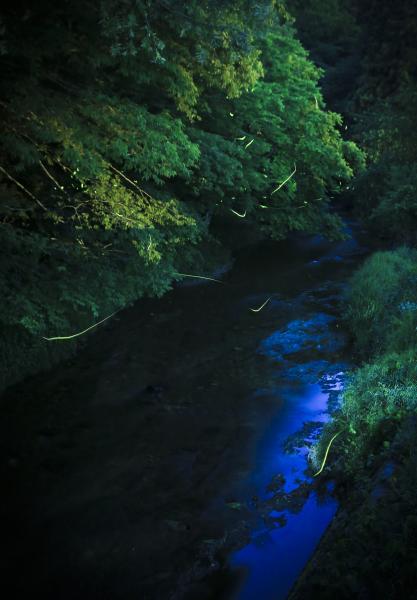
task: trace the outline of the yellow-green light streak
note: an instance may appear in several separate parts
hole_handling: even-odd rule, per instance
[[[275,189],[272,191],[271,195],[275,193],[281,189],[295,174],[297,170],[296,165],[295,163],[294,165],[294,169],[292,173]]]
[[[328,454],[331,446],[333,442],[336,438],[339,435],[344,431],[342,430],[338,432],[331,438],[331,439],[327,447],[323,461],[322,465],[318,472],[313,475],[315,477],[319,475],[323,470],[325,466]]]
[[[69,340],[80,336],[86,333],[99,325],[112,317],[119,312],[120,312],[120,308],[119,310],[114,312],[97,323],[96,323],[84,330],[75,334],[67,336],[45,337],[41,338],[47,341],[56,341]]]
[[[255,309],[251,308],[250,309],[251,311],[256,313],[261,311],[268,303],[271,299],[270,296],[260,307]]]
[[[236,211],[232,209],[230,209],[232,213],[233,213],[239,217],[241,218],[245,218],[246,216],[246,208],[244,212],[244,213],[241,214]]]
[[[183,277],[187,277],[201,279],[216,282],[222,284],[224,284],[224,282],[220,280],[209,277],[180,273],[178,273],[178,272],[174,274]]]

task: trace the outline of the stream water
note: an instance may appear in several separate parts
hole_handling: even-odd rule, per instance
[[[84,350],[72,361],[11,388],[2,398],[1,473],[6,492],[1,511],[8,557],[1,570],[11,598],[40,593],[45,598],[141,598],[150,600],[187,598],[245,600],[284,600],[305,565],[337,508],[329,494],[319,498],[308,491],[307,450],[328,417],[329,404],[335,406],[348,364],[338,304],[347,278],[365,252],[354,238],[333,244],[318,238],[301,237],[287,242],[256,245],[239,253],[232,269],[223,276],[224,285],[210,284],[178,288],[160,300],[143,300],[89,338]],[[260,312],[250,311],[271,298]]]

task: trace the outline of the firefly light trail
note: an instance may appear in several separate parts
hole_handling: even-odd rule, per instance
[[[344,431],[342,430],[338,432],[331,438],[326,450],[322,465],[318,472],[314,474],[314,477],[318,476],[323,470],[326,463],[327,457],[331,446],[333,442],[336,438],[339,435]]]
[[[268,303],[271,299],[270,296],[260,307],[256,309],[250,308],[251,311],[256,313],[261,311]]]
[[[245,218],[246,216],[246,210],[241,214],[236,211],[232,209],[230,209],[232,213],[233,213],[239,217],[241,218]]]
[[[281,189],[294,175],[296,172],[297,171],[296,164],[294,164],[294,169],[292,173],[280,184],[279,185],[276,189],[272,191],[271,195],[275,193]]]
[[[193,275],[180,273],[175,273],[175,275],[178,275],[182,277],[187,277],[200,279],[207,280],[215,282],[222,284],[224,284],[224,282],[220,280],[209,277]]]
[[[75,334],[67,336],[44,337],[42,338],[45,340],[50,341],[65,340],[69,340],[80,336],[86,333],[99,325],[112,317],[119,312],[121,311],[119,310],[114,312],[97,323],[96,323],[84,330]]]

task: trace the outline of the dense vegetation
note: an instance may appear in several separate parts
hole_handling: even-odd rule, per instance
[[[343,114],[351,136],[367,153],[367,167],[351,186],[351,201],[359,218],[366,223],[371,235],[395,243],[416,244],[417,219],[415,191],[416,187],[417,145],[415,135],[417,107],[417,49],[415,41],[417,34],[417,4],[411,0],[404,0],[396,5],[393,14],[393,3],[388,0],[347,1],[343,0],[300,1],[292,0],[289,4],[297,18],[296,23],[302,40],[309,49],[314,60],[326,70],[324,82],[325,97],[332,107]]]
[[[389,249],[372,254],[350,280],[345,299],[344,312],[345,325],[351,333],[354,351],[359,367],[351,373],[341,404],[310,455],[314,469],[320,467],[331,442],[324,478],[334,479],[342,509],[294,598],[387,598],[414,597],[417,589],[417,507],[415,491],[417,468],[417,348],[416,151],[415,127],[417,79],[416,60],[417,6],[408,0],[395,6],[395,19],[392,2],[368,0],[360,3],[333,2],[309,3],[300,10],[299,20],[302,37],[309,38],[304,30],[306,15],[313,13],[322,30],[319,41],[332,31],[347,8],[355,26],[348,28],[357,46],[345,38],[342,46],[350,55],[359,54],[360,60],[350,62],[355,83],[342,103],[336,89],[334,99],[352,126],[352,135],[367,151],[367,169],[355,181],[348,199],[372,236],[380,238]],[[332,53],[333,67],[341,74],[348,63]],[[321,42],[314,41],[310,30],[310,41],[318,57],[325,56]],[[332,4],[336,12],[322,10]]]
[[[359,214],[366,219],[373,233],[397,241],[416,244],[417,218],[415,193],[416,185],[417,146],[414,132],[416,123],[417,85],[416,61],[417,7],[414,2],[407,0],[400,3],[394,20],[390,20],[391,2],[367,2],[359,13],[364,39],[367,40],[364,55],[364,68],[359,82],[361,91],[356,103],[358,117],[357,134],[369,154],[370,168],[358,184],[358,192],[362,197],[362,201],[357,203]],[[388,32],[386,25],[389,21]]]
[[[370,257],[352,279],[347,298],[346,324],[351,330],[358,353],[367,360],[350,375],[341,406],[326,427],[311,456],[315,469],[321,464],[328,445],[334,435],[338,434],[330,451],[326,474],[336,481],[336,492],[343,507],[318,559],[318,566],[309,576],[299,598],[376,597],[391,598],[412,597],[417,587],[416,569],[417,509],[415,490],[417,470],[417,358],[416,336],[417,316],[417,250],[401,248],[394,251],[379,252]]]
[[[293,231],[320,232],[332,237],[339,235],[339,218],[329,210],[329,201],[363,165],[363,155],[353,142],[343,140],[340,134],[341,116],[326,110],[318,82],[323,72],[312,63],[295,34],[289,12],[277,1],[218,0],[214,2],[155,0],[52,3],[44,0],[36,2],[10,2],[2,11],[0,57],[3,74],[0,93],[2,131],[0,169],[2,263],[0,328],[1,386],[68,353],[76,341],[51,347],[42,337],[73,334],[145,295],[162,295],[182,273],[201,275],[213,266],[204,257],[222,256],[214,224],[222,219],[232,228],[243,222],[260,236],[281,239]]]
[[[0,23],[0,116],[3,133],[0,148],[0,233],[3,249],[1,260],[0,388],[73,352],[76,340],[54,345],[43,338],[76,333],[145,296],[160,296],[185,274],[206,275],[230,250],[220,230],[250,229],[260,238],[281,239],[296,231],[338,237],[341,223],[329,203],[340,192],[371,233],[392,247],[370,257],[353,277],[346,295],[344,316],[359,366],[351,375],[342,404],[311,454],[314,466],[319,468],[331,440],[335,440],[323,475],[334,479],[343,510],[322,561],[305,588],[303,598],[408,597],[417,590],[417,444],[417,193],[417,4],[409,0],[394,4],[389,0],[288,0],[285,4],[274,0],[214,0],[210,2],[171,0],[102,0],[93,3],[20,0],[4,6]]]

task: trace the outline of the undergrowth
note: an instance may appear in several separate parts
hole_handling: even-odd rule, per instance
[[[417,475],[417,251],[405,247],[394,251],[377,253],[370,257],[353,277],[346,299],[345,318],[352,334],[359,357],[366,360],[350,376],[339,408],[310,452],[311,465],[316,471],[322,464],[330,441],[336,433],[341,432],[335,440],[320,478],[332,478],[336,482],[335,491],[342,508],[325,542],[323,553],[318,555],[318,568],[312,569],[301,590],[303,600],[310,598],[393,598],[408,597],[417,590],[417,504],[415,492]]]

